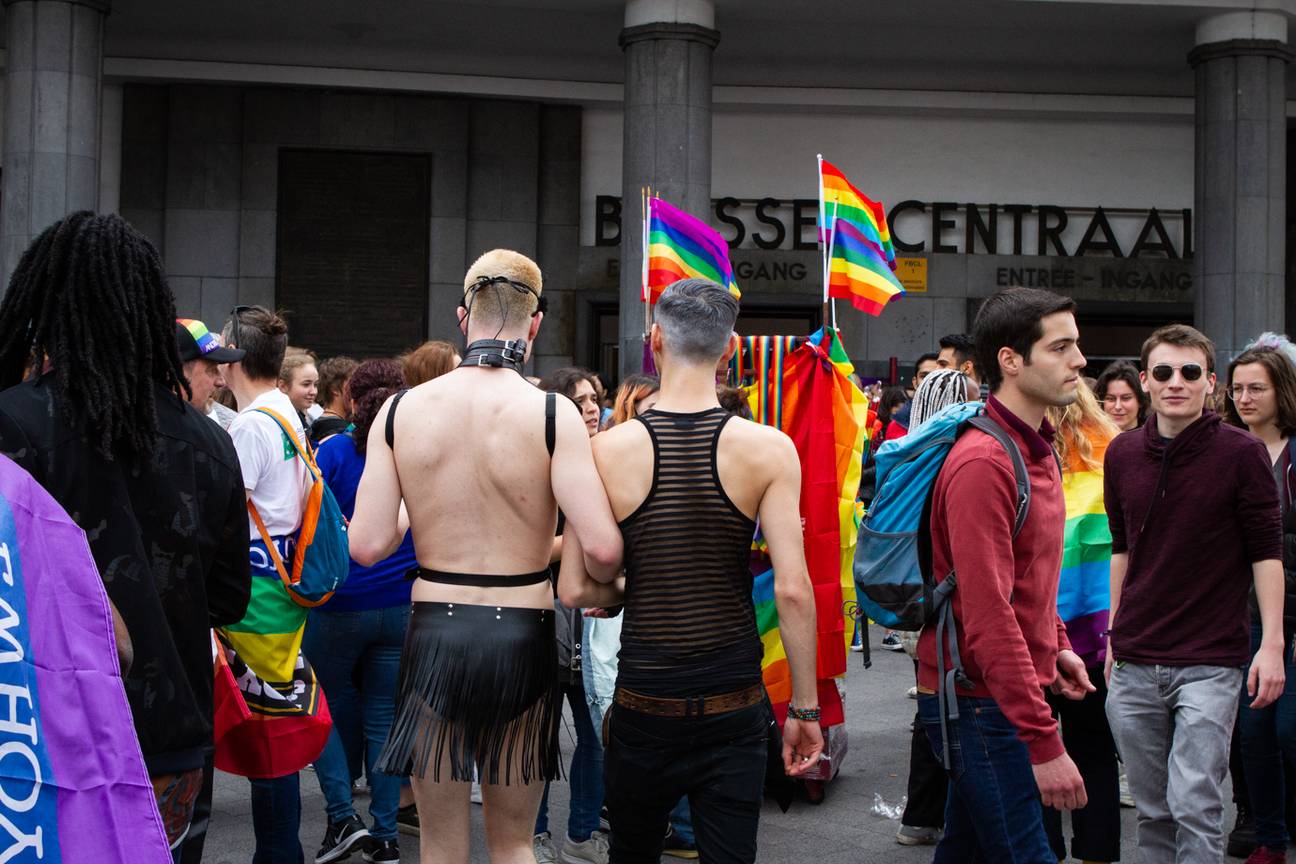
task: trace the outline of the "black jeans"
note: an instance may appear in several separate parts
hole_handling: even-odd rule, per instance
[[[708,864],[747,863],[756,861],[757,832],[768,753],[769,710],[763,702],[743,709],[707,717],[675,718],[651,716],[616,705],[612,706],[604,765],[605,797],[612,829],[609,864],[658,864],[671,812],[683,796],[688,795],[698,850]]]
[[[1088,669],[1089,677],[1097,689],[1077,702],[1048,692],[1046,697],[1060,723],[1062,737],[1067,753],[1073,760],[1084,782],[1088,801],[1085,807],[1072,812],[1073,839],[1071,845],[1071,856],[1080,861],[1112,862],[1120,859],[1121,825],[1117,755],[1105,708],[1107,689],[1102,667]],[[1044,808],[1044,823],[1051,847],[1059,861],[1067,857],[1060,810]]]
[[[930,740],[917,712],[914,721],[910,747],[909,777],[907,783],[907,802],[901,821],[903,825],[913,827],[944,828],[949,778],[940,760],[933,751]]]

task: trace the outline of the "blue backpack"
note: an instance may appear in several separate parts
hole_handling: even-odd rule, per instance
[[[892,630],[917,631],[935,620],[937,661],[941,675],[938,693],[942,710],[943,743],[948,741],[947,719],[958,719],[956,684],[970,685],[961,665],[951,597],[958,583],[952,570],[937,583],[933,569],[930,521],[934,485],[942,467],[959,436],[969,429],[979,429],[1002,444],[1012,461],[1018,494],[1013,537],[1021,530],[1029,511],[1031,490],[1026,464],[1016,443],[997,422],[985,413],[982,402],[970,402],[950,405],[904,437],[884,443],[877,453],[877,491],[859,533],[853,568],[860,610],[874,621]],[[943,763],[949,768],[949,754],[946,742]]]

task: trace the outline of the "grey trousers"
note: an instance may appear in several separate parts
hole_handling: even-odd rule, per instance
[[[1220,864],[1224,856],[1223,785],[1228,773],[1230,739],[1237,714],[1243,674],[1240,668],[1211,666],[1171,667],[1122,663],[1113,668],[1106,710],[1113,734],[1126,768],[1130,787],[1137,809],[1137,844],[1141,864]]]

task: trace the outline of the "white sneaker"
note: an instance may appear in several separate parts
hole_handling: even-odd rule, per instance
[[[916,686],[914,686],[909,688],[906,692],[907,697],[910,699],[917,699],[918,691]]]
[[[533,837],[533,853],[538,864],[556,864],[556,854],[550,833],[546,833],[538,834]]]
[[[559,860],[563,864],[608,864],[609,856],[609,844],[606,836],[596,831],[588,840],[578,843],[567,837],[564,842]]]

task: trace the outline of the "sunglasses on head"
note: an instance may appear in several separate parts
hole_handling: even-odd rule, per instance
[[[1157,364],[1150,370],[1152,377],[1159,382],[1167,382],[1172,378],[1175,370],[1179,370],[1184,381],[1191,382],[1199,380],[1203,375],[1205,370],[1199,363],[1189,363],[1178,366],[1167,364]]]
[[[255,307],[248,305],[236,305],[231,312],[231,333],[229,343],[235,346],[241,345],[240,334],[240,314],[246,311],[250,311]]]

